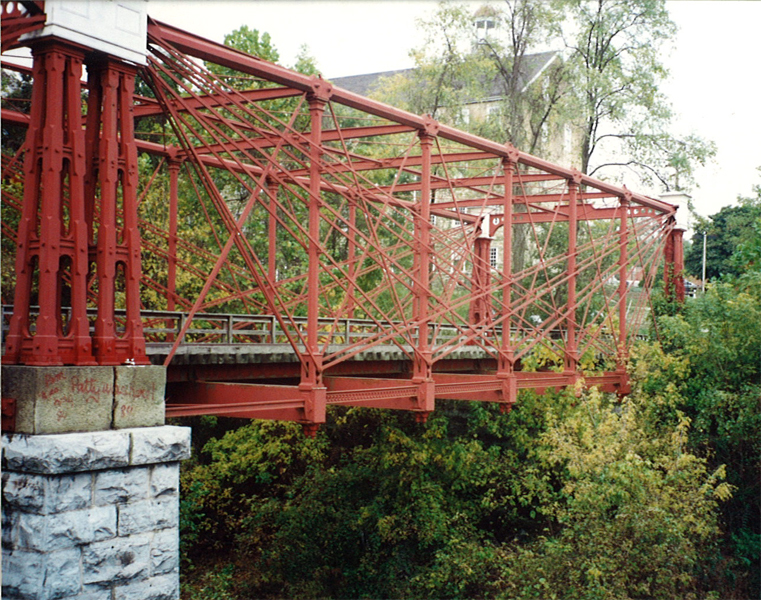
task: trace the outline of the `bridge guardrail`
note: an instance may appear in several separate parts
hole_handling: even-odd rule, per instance
[[[186,343],[226,344],[247,343],[288,343],[287,335],[274,315],[259,315],[216,313],[196,313],[185,334]],[[183,328],[188,314],[178,311],[143,310],[141,314],[146,342],[171,343]],[[331,343],[352,344],[371,337],[378,332],[378,325],[374,320],[358,319],[339,319],[340,329],[331,333],[326,329],[335,323],[334,319],[323,318],[318,320],[318,325],[323,328],[320,342],[324,343],[331,334]],[[440,343],[457,336],[457,329],[452,326],[434,326],[435,342]],[[13,305],[2,305],[0,315],[3,339],[7,333],[13,310]],[[124,331],[126,314],[124,310],[116,310],[117,331]],[[305,332],[307,324],[307,317],[296,317],[293,321],[294,325]],[[89,308],[86,313],[91,321],[91,331],[95,331],[93,321],[97,315],[97,309]],[[66,323],[71,319],[70,310],[64,309],[62,313],[62,323]],[[37,313],[37,307],[32,306],[32,324]]]
[[[259,315],[216,313],[196,313],[185,335],[185,344],[288,344],[288,338],[274,315]],[[188,314],[178,311],[141,310],[146,343],[173,343],[185,324]],[[374,320],[358,319],[339,319],[340,330],[331,332],[325,329],[319,343],[345,344],[350,345],[378,334],[378,325]],[[431,343],[437,345],[457,337],[458,329],[448,325],[432,325]],[[8,330],[10,317],[13,313],[13,305],[1,305],[0,310],[3,343]],[[117,311],[117,329],[124,331],[125,311]],[[307,323],[307,317],[296,317],[293,324],[305,332]],[[86,311],[93,331],[97,309],[91,308]],[[553,339],[561,341],[564,337],[564,331],[557,329],[548,334]],[[317,322],[321,327],[326,328],[333,325],[334,319],[323,318]],[[501,326],[490,328],[490,333],[495,337],[501,335]],[[70,319],[70,311],[64,310],[62,317],[64,323]],[[613,342],[613,336],[604,332],[600,337]],[[648,339],[645,335],[637,334],[636,339]],[[512,329],[517,337],[520,333],[518,329]],[[391,329],[391,323],[380,323]],[[36,307],[32,307],[32,314],[36,316]]]

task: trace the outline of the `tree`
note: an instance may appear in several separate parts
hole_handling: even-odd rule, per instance
[[[225,35],[223,44],[274,63],[279,62],[279,53],[272,43],[271,36],[267,32],[261,33],[256,29],[252,29],[245,25]],[[242,77],[240,73],[232,69],[212,63],[206,63],[207,68],[213,73],[219,76],[225,76],[224,82],[237,89],[242,90],[260,86],[262,82],[251,77]]]
[[[442,2],[431,19],[418,23],[424,35],[424,43],[410,52],[416,63],[414,70],[379,81],[375,94],[378,98],[417,113],[424,113],[472,132],[499,140],[507,141],[531,153],[539,152],[544,141],[550,138],[548,130],[557,124],[567,92],[562,61],[554,61],[543,75],[542,83],[530,82],[530,76],[535,68],[531,51],[556,32],[560,13],[551,4],[535,0],[507,0],[502,11],[491,5],[485,5],[473,13],[465,6]],[[476,107],[489,98],[489,113],[479,114]]]
[[[696,230],[692,239],[692,243],[685,253],[685,270],[695,277],[702,277],[703,234],[706,233],[706,278],[713,280],[721,276],[730,276],[737,277],[747,270],[759,268],[759,249],[761,234],[761,185],[757,184],[753,188],[754,196],[738,197],[738,205],[724,207],[717,213],[707,218]]]
[[[426,42],[411,52],[417,69],[390,77],[378,85],[377,97],[418,113],[425,113],[481,135],[507,141],[532,154],[551,154],[559,139],[575,137],[578,142],[577,166],[589,175],[622,177],[631,172],[643,183],[662,185],[666,190],[690,188],[693,170],[715,156],[715,145],[694,134],[676,136],[669,131],[673,113],[658,87],[668,74],[660,59],[664,46],[676,32],[663,0],[557,0],[551,3],[534,0],[507,0],[499,9],[490,4],[474,13],[459,5],[443,3],[429,21],[420,23]],[[560,46],[565,41],[565,59],[555,61],[542,74],[541,81],[526,82],[533,51],[542,46]],[[472,105],[496,94],[502,99],[498,104],[491,102],[487,118],[472,118]],[[473,26],[474,21],[487,23],[481,30]],[[565,129],[570,126],[578,133],[569,137]]]
[[[714,146],[694,135],[679,139],[669,133],[668,128],[673,114],[658,86],[668,73],[660,59],[664,45],[674,34],[676,29],[668,14],[664,0],[562,0],[561,4],[574,25],[575,35],[565,44],[570,52],[569,65],[573,72],[572,79],[582,117],[581,170],[593,176],[601,171],[610,172],[610,167],[627,167],[645,182],[659,181],[667,189],[684,189],[690,185],[692,169],[695,163],[702,164],[716,153]]]

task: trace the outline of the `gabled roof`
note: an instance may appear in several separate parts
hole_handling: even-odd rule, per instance
[[[335,85],[346,90],[365,96],[367,96],[373,91],[373,87],[378,83],[380,79],[394,76],[398,74],[412,74],[416,69],[415,68],[404,69],[357,75],[336,78],[332,78],[331,82]]]
[[[404,69],[341,77],[331,79],[332,83],[338,87],[365,96],[370,95],[381,79],[398,75],[410,75],[416,72],[415,68]],[[560,55],[556,50],[525,55],[520,75],[522,91],[532,84]],[[504,81],[498,76],[493,81],[488,94],[477,101],[483,101],[489,98],[498,98],[504,96]]]

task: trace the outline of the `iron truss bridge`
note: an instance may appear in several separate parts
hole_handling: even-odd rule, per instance
[[[644,330],[655,273],[665,258],[667,290],[680,295],[681,238],[671,205],[589,177],[499,143],[337,88],[318,76],[306,76],[148,18],[146,66],[138,66],[50,37],[34,42],[22,36],[44,24],[44,2],[3,4],[3,51],[30,45],[33,68],[3,64],[31,77],[31,98],[4,99],[3,126],[19,132],[20,143],[5,142],[2,169],[5,364],[48,365],[162,364],[168,367],[167,415],[214,414],[299,421],[310,430],[324,421],[327,404],[407,409],[425,418],[439,398],[496,402],[509,410],[521,388],[546,389],[585,381],[622,394],[627,390],[626,364],[631,343]]]

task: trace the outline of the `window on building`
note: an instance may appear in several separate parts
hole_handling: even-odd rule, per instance
[[[480,17],[476,19],[476,29],[480,31],[487,31],[496,27],[496,23],[493,17]]]
[[[490,248],[490,264],[491,268],[497,268],[498,260],[498,249],[494,247]]]

